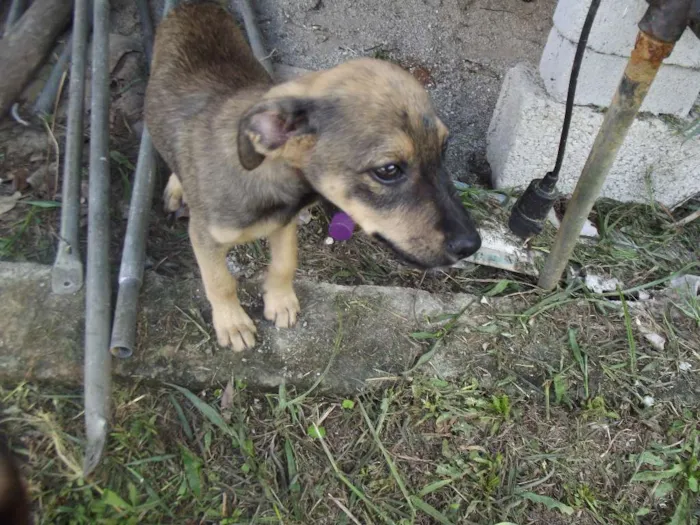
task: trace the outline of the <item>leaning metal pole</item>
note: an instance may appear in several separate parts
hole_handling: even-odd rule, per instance
[[[576,245],[582,228],[596,200],[629,130],[664,59],[670,55],[675,43],[680,37],[688,22],[691,0],[669,0],[662,8],[651,6],[641,23],[635,46],[613,100],[607,111],[566,211],[564,218],[537,284],[545,290],[550,290],[557,285]],[[675,31],[667,30],[675,26]]]
[[[73,32],[71,42],[71,62],[69,86],[69,101],[67,115],[66,149],[63,168],[61,221],[59,243],[56,257],[52,271],[52,289],[54,293],[76,293],[83,285],[83,265],[80,254],[79,243],[80,184],[82,165],[83,131],[87,42],[90,9],[88,3],[92,0],[75,0],[73,19]]]
[[[87,443],[83,469],[86,476],[93,471],[101,459],[107,437],[111,390],[111,357],[109,351],[111,293],[109,267],[109,191],[110,185],[109,142],[109,0],[94,0],[93,24],[90,148],[88,231],[88,247],[86,281],[84,393],[86,432]]]
[[[143,279],[146,241],[150,208],[153,196],[155,177],[155,157],[148,129],[144,125],[132,192],[119,276],[119,286],[110,346],[111,355],[123,358],[130,357],[135,349],[138,300]]]
[[[144,126],[135,174],[119,276],[119,286],[110,345],[110,351],[115,357],[126,358],[131,356],[136,346],[136,330],[139,295],[143,280],[146,242],[150,207],[152,202],[155,182],[155,154],[148,128]],[[140,0],[141,21],[144,38],[144,47],[150,65],[152,43],[147,39],[152,38],[153,30],[146,0]],[[175,3],[171,0],[166,2],[163,12],[163,18]]]
[[[274,74],[272,64],[269,56],[266,52],[264,47],[262,35],[256,22],[255,15],[251,4],[251,0],[239,0],[238,3],[241,14],[243,18],[244,25],[249,42],[254,55],[270,75],[272,78]]]

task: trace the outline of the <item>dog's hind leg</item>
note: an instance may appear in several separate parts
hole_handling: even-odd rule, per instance
[[[184,191],[181,182],[175,173],[172,173],[164,190],[163,197],[163,204],[165,212],[173,213],[177,211],[181,206],[185,204],[185,200]]]
[[[189,230],[191,241],[199,268],[201,272],[206,295],[212,306],[213,322],[219,344],[223,346],[231,346],[234,351],[241,351],[245,349],[254,347],[256,328],[253,322],[240,305],[237,295],[237,282],[228,269],[226,262],[227,253],[230,246],[221,244],[211,237],[205,226],[199,224],[196,220],[191,218]]]
[[[264,315],[266,319],[273,321],[278,328],[285,328],[293,326],[296,322],[300,308],[298,300],[293,288],[293,281],[297,265],[297,221],[295,217],[289,224],[270,234],[268,238],[271,250],[271,261],[264,285]]]

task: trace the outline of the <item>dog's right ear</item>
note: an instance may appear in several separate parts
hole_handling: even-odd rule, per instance
[[[314,115],[317,108],[317,101],[307,98],[287,97],[284,98],[264,100],[251,108],[244,114],[239,123],[237,139],[238,154],[241,165],[247,170],[253,170],[261,164],[265,157],[279,158],[284,160],[294,167],[301,167],[304,158],[315,143],[317,130]]]

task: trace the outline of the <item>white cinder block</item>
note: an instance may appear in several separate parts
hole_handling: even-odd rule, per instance
[[[592,49],[601,53],[629,57],[638,32],[638,25],[648,6],[646,0],[602,0],[597,13],[587,45]],[[553,17],[555,26],[563,36],[577,43],[592,0],[559,0]],[[673,53],[664,63],[693,68],[700,68],[700,40],[688,28],[675,46]]]
[[[564,113],[564,105],[555,101],[547,95],[534,70],[529,65],[519,64],[507,72],[488,132],[487,157],[492,169],[494,187],[525,189],[533,178],[540,178],[554,167]],[[625,202],[649,202],[651,198],[669,207],[674,207],[700,191],[700,140],[687,140],[663,119],[647,116],[638,117],[632,126],[604,185],[601,196]],[[575,107],[565,158],[560,176],[559,189],[564,195],[572,193],[603,119],[603,113],[591,107]]]
[[[667,114],[683,117],[687,116],[700,92],[700,70],[671,65],[662,65],[640,110],[657,114]],[[575,103],[579,105],[594,105],[608,107],[620,81],[628,59],[619,56],[603,54],[587,48],[582,62],[578,79]],[[548,93],[558,101],[565,103],[572,64],[577,45],[566,38],[554,27],[551,31],[540,62],[540,73]]]

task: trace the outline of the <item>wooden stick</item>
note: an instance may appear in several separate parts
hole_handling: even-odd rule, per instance
[[[22,92],[25,87],[52,48],[56,39],[65,28],[68,22],[73,4],[73,0],[35,0],[19,20],[0,42],[0,106],[0,118],[4,116]]]

